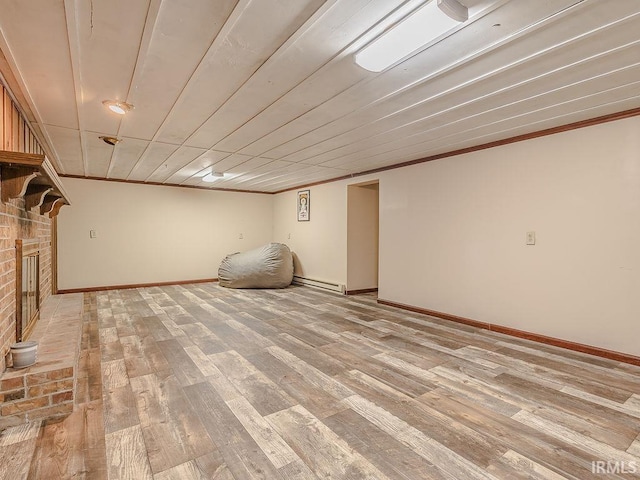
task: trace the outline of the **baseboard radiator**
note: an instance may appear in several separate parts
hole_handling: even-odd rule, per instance
[[[316,280],[294,275],[293,280],[293,284],[297,285],[308,286],[313,287],[345,294],[346,290],[345,285],[341,284],[333,283],[320,280]]]

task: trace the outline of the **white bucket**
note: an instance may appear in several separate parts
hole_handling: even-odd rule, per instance
[[[38,344],[36,341],[27,341],[25,342],[20,342],[13,344],[10,348],[13,364],[13,368],[19,369],[28,367],[35,364]]]

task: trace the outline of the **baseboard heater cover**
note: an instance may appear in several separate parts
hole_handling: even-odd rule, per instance
[[[343,294],[345,294],[346,289],[345,285],[318,280],[310,279],[305,277],[299,276],[294,275],[292,283],[296,285],[308,286],[336,292]]]

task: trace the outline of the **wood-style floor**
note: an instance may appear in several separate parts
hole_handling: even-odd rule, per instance
[[[0,434],[0,468],[5,478],[61,479],[65,478],[108,479],[379,479],[581,479],[640,478],[640,368],[512,338],[378,305],[372,296],[344,297],[303,287],[280,290],[231,290],[210,284],[86,293],[81,365],[76,411],[65,420],[10,429]]]

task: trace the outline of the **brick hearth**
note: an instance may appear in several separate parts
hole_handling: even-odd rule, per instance
[[[83,294],[51,295],[42,307],[40,320],[36,326],[29,340],[38,341],[38,357],[35,365],[22,369],[8,368],[0,378],[0,429],[38,419],[69,415],[73,410],[76,379],[82,328]]]

